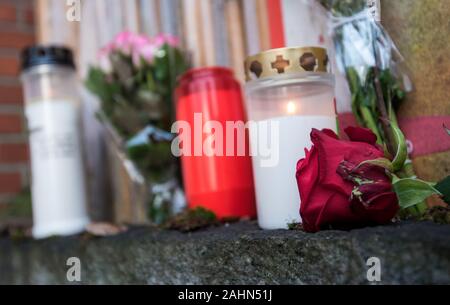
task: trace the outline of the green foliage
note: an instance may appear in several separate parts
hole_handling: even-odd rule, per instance
[[[439,224],[450,224],[450,207],[444,207],[438,206],[430,209],[424,213],[424,215],[418,219],[420,220],[425,221],[432,221]]]
[[[169,133],[175,117],[173,103],[173,95],[177,82],[177,78],[190,67],[183,51],[167,40],[163,45],[152,43],[152,39],[139,34],[123,33],[121,39],[129,39],[127,47],[117,47],[113,40],[111,49],[106,48],[101,62],[103,69],[91,67],[85,82],[87,88],[93,93],[98,96],[101,102],[101,112],[98,116],[103,120],[108,121],[113,128],[123,139],[127,143],[139,133],[151,126]],[[177,181],[179,168],[177,159],[172,155],[169,141],[161,141],[157,139],[143,139],[141,145],[127,146],[126,151],[129,157],[146,179],[149,189],[153,189],[171,181]],[[172,197],[155,192],[151,194],[148,213],[152,221],[159,223],[166,219],[171,213]],[[145,47],[150,51],[142,57]],[[147,41],[144,46],[135,41]],[[170,188],[169,193],[175,190]],[[166,38],[161,37],[156,40]]]
[[[346,17],[351,16],[361,11],[366,8],[366,0],[319,0],[320,3],[336,17]]]
[[[386,169],[389,174],[404,178],[396,183],[395,188],[402,207],[414,207],[407,211],[416,215],[421,214],[426,207],[424,200],[437,191],[429,183],[416,179],[411,163],[407,155],[406,139],[399,128],[395,111],[406,95],[402,87],[402,78],[397,75],[397,71],[390,61],[394,61],[392,57],[388,34],[374,22],[368,19],[360,18],[341,25],[334,28],[333,38],[338,62],[345,70],[352,98],[351,100],[352,110],[359,124],[372,130],[377,137],[377,143],[385,149],[386,160],[372,160],[368,162]],[[366,0],[318,0],[329,13],[335,17],[349,17],[358,14],[368,6]]]
[[[302,223],[288,223],[288,229],[292,231],[304,231]]]
[[[163,181],[174,174],[175,169],[174,166],[176,160],[171,151],[171,146],[170,142],[152,142],[154,143],[132,146],[127,149],[130,159],[133,160],[140,170],[146,174],[146,178],[149,178],[153,181]]]
[[[396,153],[392,161],[393,171],[394,172],[398,171],[402,169],[408,156],[406,142],[406,140],[403,134],[400,129],[400,128],[395,125],[391,124],[391,127],[393,131],[396,147]]]
[[[168,132],[174,119],[173,94],[178,76],[188,69],[188,63],[182,51],[165,43],[157,52],[151,64],[142,60],[140,66],[136,67],[129,56],[116,52],[111,53],[109,57],[112,67],[111,71],[106,72],[96,67],[91,67],[85,82],[88,89],[99,97],[101,101],[101,108],[105,115],[119,133],[127,139],[132,136],[150,123]]]
[[[169,229],[176,230],[184,232],[189,232],[197,230],[203,228],[211,226],[215,226],[220,225],[220,221],[218,220],[216,216],[213,212],[201,207],[196,208],[187,210],[165,223],[162,227],[165,229]]]
[[[100,69],[95,67],[91,67],[88,73],[87,79],[85,83],[88,89],[99,97],[102,104],[102,108],[105,114],[109,115],[113,112],[113,108],[115,97],[120,94],[120,85],[116,83],[112,83],[107,80],[107,75]]]
[[[392,163],[389,159],[385,158],[378,158],[380,159],[370,160],[364,161],[359,164],[356,169],[357,169],[367,164],[368,165],[372,165],[384,168],[384,169],[390,173],[393,173],[394,171],[394,167]]]
[[[450,176],[449,176],[444,179],[436,184],[435,187],[443,196],[443,200],[448,204],[450,204]]]
[[[393,183],[394,189],[397,195],[399,202],[399,204],[402,209],[406,209],[420,204],[429,197],[433,195],[443,195],[430,183],[419,179],[409,178],[403,179],[394,179]]]
[[[359,124],[372,130],[377,136],[378,144],[383,145],[387,140],[382,128],[380,119],[382,116],[377,100],[375,84],[375,77],[374,68],[368,68],[363,72],[359,72],[353,67],[346,68],[346,74],[352,96],[351,104],[353,113]],[[389,69],[381,71],[379,78],[388,115],[385,119],[390,121],[391,126],[398,129],[395,109],[404,99],[406,95],[404,91],[400,88],[400,84]],[[402,136],[397,130],[393,130],[398,141]],[[404,147],[399,147],[397,141],[397,149]],[[404,148],[406,149],[406,144]],[[404,156],[400,154],[399,156]]]
[[[13,218],[30,218],[31,220],[32,214],[32,204],[31,193],[29,189],[25,189],[11,200],[4,208],[0,209],[0,221]]]

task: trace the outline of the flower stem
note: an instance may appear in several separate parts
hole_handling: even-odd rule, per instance
[[[376,95],[377,106],[379,110],[380,114],[380,119],[382,127],[386,145],[389,152],[392,156],[396,156],[396,149],[395,140],[392,131],[391,125],[388,114],[381,84],[380,79],[380,74],[378,66],[379,62],[378,56],[376,56],[377,60],[377,64],[374,68],[374,84]]]
[[[380,113],[380,118],[381,124],[385,138],[385,142],[390,155],[395,156],[397,152],[396,146],[396,141],[394,137],[391,124],[394,124],[398,126],[398,122],[395,113],[392,108],[392,103],[389,93],[387,104],[384,98],[383,89],[380,80],[380,61],[379,54],[374,41],[373,48],[376,63],[374,68],[374,84],[376,96],[377,106]],[[398,175],[410,178],[416,176],[412,165],[412,162],[408,157],[401,170],[399,171]],[[427,206],[426,202],[421,202],[421,203],[413,207],[407,209],[407,213],[414,216],[419,216],[423,214],[423,212],[427,210]]]
[[[380,146],[381,145],[383,144],[383,140],[379,131],[377,125],[375,118],[373,117],[372,113],[369,108],[365,106],[361,106],[360,108],[360,112],[364,122],[363,123],[367,128],[371,129],[371,130],[377,137],[377,142]]]

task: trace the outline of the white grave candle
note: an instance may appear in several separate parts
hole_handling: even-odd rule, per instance
[[[310,133],[313,128],[320,129],[328,128],[336,131],[336,120],[334,100],[334,77],[327,72],[326,51],[321,48],[287,48],[267,51],[247,59],[246,63],[247,77],[249,81],[246,86],[247,102],[247,108],[249,119],[256,122],[256,128],[250,128],[250,135],[257,204],[258,220],[259,226],[264,229],[286,229],[289,223],[296,223],[301,222],[299,211],[300,207],[300,198],[295,176],[297,161],[305,156],[304,150],[311,147]],[[270,151],[277,154],[277,161],[269,166],[263,163],[267,156],[259,153],[257,146],[263,143],[270,143]]]
[[[22,78],[24,86],[26,102],[25,111],[29,130],[32,179],[33,233],[34,238],[43,238],[53,235],[68,235],[78,233],[84,230],[89,221],[86,208],[86,195],[80,133],[80,104],[78,99],[76,75],[73,63],[72,54],[68,49],[52,47],[34,47],[26,50],[23,54],[23,73]]]

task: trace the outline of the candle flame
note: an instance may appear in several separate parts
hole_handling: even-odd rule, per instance
[[[297,105],[293,102],[292,101],[287,103],[287,113],[291,115],[296,113],[297,111]]]

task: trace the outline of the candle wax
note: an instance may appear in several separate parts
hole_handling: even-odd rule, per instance
[[[278,152],[279,156],[279,160],[277,165],[272,167],[262,167],[262,160],[265,156],[254,155],[252,159],[256,191],[258,218],[259,226],[264,229],[286,229],[290,223],[297,223],[301,222],[300,211],[300,198],[298,188],[296,181],[296,165],[299,160],[305,157],[304,148],[311,148],[310,133],[313,128],[322,129],[327,128],[336,131],[336,118],[333,116],[285,116],[257,122],[258,126],[257,131],[260,135],[256,135],[254,130],[249,132],[252,140],[251,145],[256,137],[270,139],[269,130],[263,126],[271,125],[274,122],[278,123],[279,133],[278,140],[279,148]]]
[[[87,216],[82,156],[80,141],[80,132],[78,126],[78,113],[76,107],[71,101],[60,100],[34,101],[26,106],[26,114],[30,136],[30,143],[32,175],[32,187],[33,217],[34,223],[33,232],[34,238],[42,238],[54,235],[69,235],[83,231],[89,221]]]

